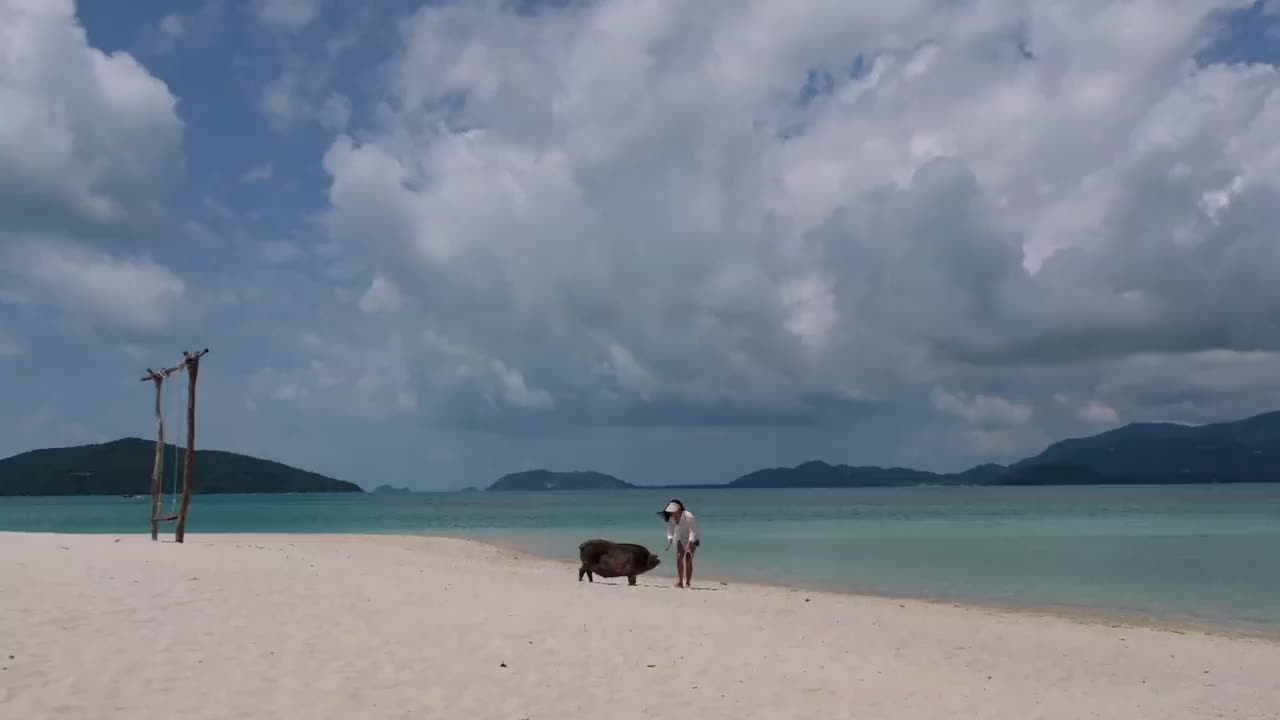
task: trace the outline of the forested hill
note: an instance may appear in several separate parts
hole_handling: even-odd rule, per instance
[[[914,485],[1068,485],[1135,484],[1158,485],[1213,483],[1280,483],[1280,413],[1273,412],[1235,421],[1192,426],[1168,423],[1135,423],[1091,436],[1060,441],[1034,456],[1005,467],[992,464],[978,466],[960,473],[934,473],[904,468],[856,467],[812,461],[789,468],[771,468],[752,472],[733,481],[729,486],[754,488],[903,486]]]
[[[634,486],[613,476],[593,471],[558,472],[545,470],[534,470],[505,475],[486,489],[490,491],[537,491],[560,490],[603,490],[630,489]]]
[[[101,444],[35,450],[0,460],[0,496],[35,495],[98,495],[149,494],[156,442],[137,438],[126,438]],[[193,494],[363,492],[357,485],[272,461],[224,451],[197,449],[196,454]],[[165,446],[165,488],[172,488],[174,447]],[[180,447],[177,460],[181,468],[183,451]]]

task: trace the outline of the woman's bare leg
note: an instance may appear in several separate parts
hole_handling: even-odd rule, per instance
[[[685,551],[682,543],[677,543],[677,565],[678,577],[676,587],[680,588],[684,587],[683,581],[685,570]]]
[[[684,559],[683,577],[684,587],[687,588],[691,587],[691,581],[693,572],[695,548],[691,546],[687,546],[687,555]]]

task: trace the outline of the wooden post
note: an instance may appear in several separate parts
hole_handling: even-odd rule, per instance
[[[198,377],[200,358],[209,351],[207,349],[197,353],[191,354],[184,352],[184,362],[188,378],[187,440],[183,476],[183,497],[175,531],[175,539],[179,544],[184,542],[186,523],[191,497],[195,455],[196,405],[196,384]]]
[[[151,539],[155,542],[158,538],[158,523],[157,516],[162,486],[164,439],[164,429],[162,407],[162,388],[165,377],[148,368],[148,373],[155,386],[155,412],[157,427],[157,439],[151,484]]]

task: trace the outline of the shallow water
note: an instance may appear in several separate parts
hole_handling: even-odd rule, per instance
[[[1040,608],[1071,609],[1280,635],[1280,486],[1224,486],[1047,488],[918,488],[835,490],[729,490],[675,491],[698,516],[704,540],[698,556],[697,574],[880,594]],[[665,544],[664,525],[656,515],[673,491],[423,494],[388,496],[324,495],[258,496],[195,496],[188,533],[254,532],[443,534],[494,541],[573,561],[578,543],[592,536],[640,543],[660,552]],[[149,498],[0,498],[0,530],[146,533]],[[655,575],[674,576],[674,556],[668,553]]]

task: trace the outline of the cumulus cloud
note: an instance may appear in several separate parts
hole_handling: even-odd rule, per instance
[[[287,50],[282,57],[281,72],[263,88],[259,101],[259,109],[275,132],[282,133],[306,123],[314,123],[329,131],[346,130],[352,111],[350,100],[342,93],[332,89],[341,59],[337,56],[319,60]]]
[[[1090,423],[1109,425],[1117,423],[1119,419],[1118,414],[1115,409],[1105,404],[1094,401],[1090,401],[1078,411],[1077,415],[1080,419]]]
[[[297,31],[311,23],[315,16],[317,8],[317,0],[255,0],[253,10],[258,20],[265,25],[273,28],[291,31]]]
[[[399,291],[393,282],[380,275],[374,277],[369,286],[361,296],[358,302],[360,309],[367,313],[373,314],[380,313],[393,313],[400,309],[402,302]]]
[[[526,383],[522,373],[518,370],[509,368],[500,361],[494,360],[491,365],[500,383],[500,396],[503,401],[517,408],[540,409],[549,409],[554,407],[554,400],[546,390],[542,389],[530,388]]]
[[[971,423],[982,424],[1015,425],[1025,423],[1030,420],[1034,410],[1028,405],[1012,402],[1002,397],[978,394],[972,397],[964,397],[935,387],[933,395],[934,407],[943,412],[957,416]]]
[[[188,312],[182,304],[186,294],[186,283],[169,269],[145,257],[119,258],[70,243],[44,240],[14,247],[0,254],[8,267],[22,269],[14,281],[27,290],[36,302],[56,306],[78,318],[88,319],[96,325],[112,330],[133,333],[154,333],[166,329],[173,320]]]
[[[175,13],[171,13],[164,16],[160,23],[160,30],[163,36],[168,40],[170,47],[185,35],[186,31],[187,22],[182,15]]]
[[[207,49],[219,40],[223,30],[224,10],[224,0],[204,0],[197,8],[190,12],[170,12],[162,17],[152,33],[155,50],[160,53],[169,53],[179,49]]]
[[[329,413],[375,419],[385,419],[415,412],[418,408],[416,395],[410,383],[411,376],[399,348],[400,339],[394,338],[379,346],[362,346],[345,343],[311,332],[303,332],[296,345],[298,355],[307,359],[302,367],[266,368],[252,378],[251,385],[257,394],[279,401],[291,402],[304,409],[321,409]]]
[[[126,52],[107,53],[89,46],[70,0],[0,0],[0,106],[5,108],[0,127],[0,208],[6,219],[6,229],[79,223],[91,226],[115,226],[129,222],[142,213],[156,211],[165,180],[182,168],[180,145],[183,126],[176,113],[176,100],[165,85]]]
[[[183,127],[176,110],[176,99],[165,85],[126,52],[107,53],[90,46],[69,0],[0,0],[0,106],[6,108],[0,123],[0,214],[6,220],[0,230],[0,303],[61,308],[76,321],[107,330],[133,334],[160,332],[186,310],[178,306],[187,292],[186,283],[171,270],[132,249],[163,216],[165,189],[182,170],[181,142]],[[164,24],[172,37],[186,33],[186,22],[176,18]]]
[[[260,100],[260,109],[274,130],[281,132],[287,131],[303,111],[299,106],[301,102],[296,86],[298,81],[295,75],[286,71],[264,88]]]
[[[467,349],[473,392],[582,422],[823,422],[909,401],[917,387],[944,387],[930,398],[933,408],[969,424],[1102,423],[1144,415],[1127,363],[1138,356],[1173,369],[1200,353],[1280,352],[1273,232],[1280,206],[1280,75],[1272,65],[1200,64],[1195,59],[1216,41],[1224,13],[1250,6],[1241,0],[934,3],[641,2],[610,0],[519,13],[496,0],[424,6],[404,25],[403,46],[390,67],[386,99],[369,125],[339,136],[323,158],[330,180],[328,231],[421,311],[386,330],[407,338],[427,331],[443,345]],[[415,373],[414,386],[440,393],[451,357],[412,341],[399,346],[407,365],[437,367]],[[983,426],[982,446],[1006,451],[1026,436]],[[1092,398],[1067,410],[1050,408],[1061,391]]]

